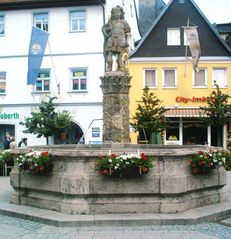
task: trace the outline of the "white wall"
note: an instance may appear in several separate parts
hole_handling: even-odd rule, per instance
[[[16,10],[0,12],[5,15],[5,36],[0,37],[0,71],[7,71],[7,78],[6,95],[0,95],[0,112],[4,112],[8,113],[17,112],[20,114],[20,119],[14,120],[1,120],[0,124],[15,124],[15,135],[17,144],[22,137],[28,137],[28,145],[45,144],[46,142],[44,138],[36,138],[36,135],[25,135],[23,132],[24,128],[18,123],[26,117],[30,117],[31,112],[44,96],[44,94],[32,94],[33,90],[33,86],[27,85],[28,53],[32,25],[33,23],[33,13],[40,12],[48,12],[49,30],[49,44],[46,49],[41,68],[46,68],[51,69],[50,75],[51,85],[51,89],[50,94],[58,96],[59,109],[68,109],[73,115],[74,122],[77,123],[86,135],[85,139],[87,144],[90,141],[95,141],[91,134],[91,127],[100,127],[100,136],[102,141],[102,120],[93,121],[96,119],[102,119],[102,94],[100,76],[104,76],[103,37],[101,29],[103,25],[103,8],[100,5],[96,6],[79,7],[86,10],[87,16],[87,23],[86,32],[70,33],[69,18],[69,11],[80,8],[75,7],[28,10]],[[88,70],[87,92],[79,93],[70,92],[70,68],[86,67]],[[105,8],[105,17],[109,14],[113,6],[119,5],[123,7],[126,13],[125,17],[132,29],[132,38],[138,39],[139,35],[137,29],[135,12],[131,16],[130,7],[130,3],[134,9],[133,0],[126,0],[123,5],[121,0],[107,1]],[[57,83],[60,83],[60,94],[58,95]],[[90,128],[88,126],[93,122]]]

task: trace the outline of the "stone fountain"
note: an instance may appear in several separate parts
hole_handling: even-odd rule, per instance
[[[14,190],[10,198],[11,203],[53,210],[68,214],[99,214],[122,213],[172,213],[183,212],[190,209],[224,201],[225,197],[221,190],[226,183],[226,173],[222,168],[214,169],[212,173],[203,175],[194,175],[190,172],[187,160],[199,151],[207,151],[205,146],[175,146],[153,145],[133,145],[129,143],[129,93],[131,77],[127,68],[128,52],[128,40],[130,32],[130,27],[124,19],[124,13],[122,8],[118,6],[112,9],[110,20],[102,28],[105,39],[104,50],[106,65],[105,75],[101,77],[103,96],[103,145],[70,145],[44,146],[32,147],[37,150],[51,150],[54,157],[52,173],[48,175],[36,175],[24,172],[20,172],[15,165],[10,176],[11,184]],[[141,177],[127,178],[113,178],[101,176],[94,170],[96,158],[100,155],[115,153],[118,155],[126,153],[137,153],[137,152],[155,156],[154,167],[150,173]],[[15,149],[15,153],[26,153],[32,149]]]

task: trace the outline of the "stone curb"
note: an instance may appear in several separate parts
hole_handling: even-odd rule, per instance
[[[186,212],[177,214],[115,214],[93,215],[70,215],[48,210],[42,209],[26,206],[16,205],[4,202],[0,203],[0,214],[4,215],[33,221],[59,227],[89,226],[126,226],[157,225],[189,225],[201,223],[214,221],[224,219],[231,215],[231,202],[220,203],[190,210]]]

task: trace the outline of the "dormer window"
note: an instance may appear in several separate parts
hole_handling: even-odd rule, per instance
[[[170,28],[168,29],[167,30],[167,45],[169,46],[173,46],[180,45],[180,28]]]

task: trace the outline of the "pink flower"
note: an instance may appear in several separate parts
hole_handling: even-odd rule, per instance
[[[108,170],[106,169],[105,168],[102,172],[103,176],[104,175],[108,174]]]
[[[39,168],[40,171],[44,171],[45,170],[45,166],[43,165],[42,164]]]

